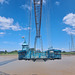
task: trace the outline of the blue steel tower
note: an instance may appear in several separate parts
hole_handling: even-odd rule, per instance
[[[43,46],[41,37],[40,33],[41,29],[41,23],[42,11],[42,0],[34,0],[34,8],[35,18],[36,30],[36,34],[34,46],[35,50],[36,50],[37,41],[39,38],[40,42],[39,44],[41,44],[41,49],[43,52]]]

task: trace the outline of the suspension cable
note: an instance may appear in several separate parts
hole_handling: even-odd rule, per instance
[[[45,12],[45,16],[46,16],[46,31],[48,32],[46,34],[47,35],[47,44],[48,44],[48,48],[51,47],[51,25],[50,25],[50,8],[49,8],[50,6],[49,5],[51,4],[51,0],[47,0],[47,3],[46,3],[45,10],[46,12]],[[50,1],[50,2],[48,2],[48,1]],[[50,4],[49,3],[50,3]]]
[[[29,40],[28,44],[30,48],[30,42],[31,30],[31,25],[32,19],[31,21],[32,15],[32,0],[30,0],[30,15],[29,26]]]

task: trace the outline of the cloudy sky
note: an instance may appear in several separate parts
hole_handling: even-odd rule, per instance
[[[34,44],[35,34],[36,36],[35,32],[36,28],[35,30],[34,8],[33,1],[32,2],[32,7],[30,7],[30,0],[0,0],[0,50],[5,50],[5,49],[9,51],[14,50],[20,50],[21,48],[22,42],[23,44],[23,39],[20,37],[25,36],[26,41],[28,42],[28,34],[30,28],[31,31],[31,39],[30,46],[33,47],[34,47]],[[68,51],[69,47],[69,42],[71,42],[71,35],[72,33],[74,38],[75,36],[75,0],[43,0],[43,4],[42,19],[41,33],[43,41],[43,46],[45,51],[48,47],[53,46],[55,48],[64,50]],[[30,12],[32,9],[32,21],[31,28],[29,27],[29,23],[30,17],[29,19]],[[75,40],[74,41],[75,43]]]

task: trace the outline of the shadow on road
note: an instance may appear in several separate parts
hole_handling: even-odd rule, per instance
[[[0,61],[0,66],[2,66],[15,61],[17,60],[17,58],[15,59],[9,60],[1,62]]]
[[[0,71],[0,75],[11,75],[6,73],[5,73]]]

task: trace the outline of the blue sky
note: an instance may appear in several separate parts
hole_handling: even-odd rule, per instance
[[[28,33],[29,29],[30,29],[31,29],[31,40],[30,46],[33,47],[34,47],[35,31],[35,23],[34,14],[34,10],[33,1],[32,4],[32,8],[30,6],[30,0],[0,0],[0,50],[5,50],[5,49],[9,51],[14,50],[21,50],[21,45],[23,41],[22,36],[25,36],[27,43],[28,41]],[[43,41],[43,44],[44,50],[49,49],[47,48],[51,46],[51,45],[55,48],[64,50],[68,51],[69,47],[69,43],[71,38],[70,39],[70,34],[71,34],[75,35],[75,0],[43,0],[43,5],[42,20],[41,33]],[[32,28],[29,28],[29,24],[29,18],[30,10],[32,9],[32,22],[31,27]],[[75,40],[74,41],[75,43]]]

